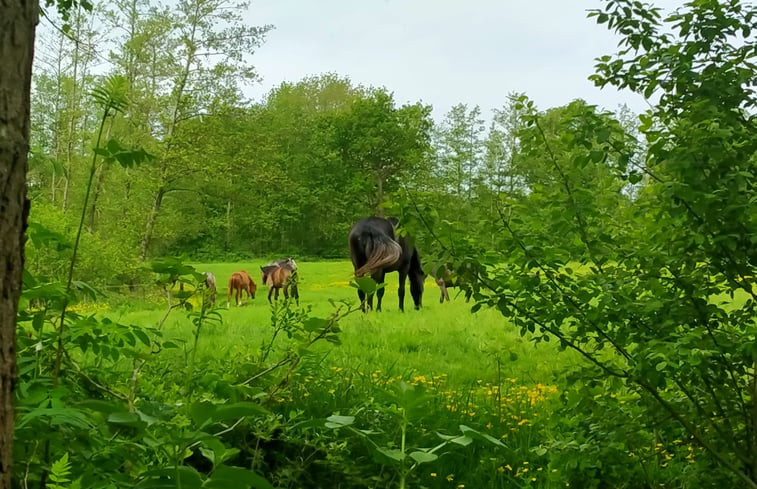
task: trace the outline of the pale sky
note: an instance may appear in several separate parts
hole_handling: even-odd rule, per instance
[[[638,113],[647,107],[641,97],[629,92],[617,92],[612,88],[598,89],[586,78],[593,73],[594,58],[617,51],[617,39],[609,30],[586,17],[588,10],[602,5],[599,0],[377,0],[253,0],[246,19],[252,25],[273,24],[276,28],[270,32],[265,43],[251,58],[264,81],[245,92],[256,100],[283,81],[295,82],[307,76],[330,72],[349,77],[354,84],[385,87],[394,93],[397,104],[421,101],[434,106],[434,117],[439,120],[455,104],[479,105],[487,118],[492,108],[502,107],[509,92],[525,92],[542,109],[565,104],[578,97],[613,111],[623,102]],[[668,10],[682,4],[683,0],[658,0],[654,3]]]

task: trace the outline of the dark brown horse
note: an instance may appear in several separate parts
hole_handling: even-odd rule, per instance
[[[286,258],[261,266],[262,282],[269,288],[268,297],[269,303],[272,303],[272,295],[274,295],[274,300],[278,300],[279,290],[283,291],[285,300],[288,300],[290,295],[295,299],[297,305],[299,305],[299,297],[297,279],[297,265],[293,258]]]
[[[229,306],[232,293],[235,293],[235,301],[237,306],[241,306],[241,300],[243,297],[243,290],[247,293],[248,297],[254,299],[257,286],[249,273],[243,270],[232,274],[229,280],[227,299],[227,309]]]
[[[417,249],[409,242],[408,237],[395,235],[396,219],[389,220],[377,217],[370,217],[359,220],[352,228],[349,235],[350,252],[356,277],[369,275],[379,284],[384,283],[385,274],[396,271],[399,273],[399,309],[404,312],[405,282],[408,277],[410,281],[410,289],[416,309],[420,309],[422,305],[424,274]],[[377,290],[377,305],[376,310],[380,312],[384,291],[383,287]],[[366,298],[364,291],[358,290],[358,294],[361,301],[361,307],[365,312]],[[372,294],[367,297],[367,307],[372,309]]]

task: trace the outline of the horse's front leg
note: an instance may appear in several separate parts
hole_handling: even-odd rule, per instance
[[[399,306],[400,311],[404,312],[405,287],[405,282],[407,277],[407,273],[400,270],[399,273],[399,286],[398,290]]]
[[[377,300],[377,305],[376,310],[377,312],[381,311],[382,304],[382,300],[385,292],[385,274],[383,271],[379,271],[371,277],[375,280],[379,287],[376,292]],[[371,306],[371,300],[369,297],[369,306]]]
[[[424,276],[421,272],[411,271],[409,276],[410,282],[410,290],[414,301],[415,309],[418,310],[422,307],[422,299]],[[444,292],[448,302],[449,300],[449,296],[448,291],[445,284]]]
[[[272,295],[275,289],[272,287],[269,288],[268,296],[268,300],[272,305]]]

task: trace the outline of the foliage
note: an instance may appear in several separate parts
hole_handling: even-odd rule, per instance
[[[620,53],[598,59],[594,83],[630,89],[649,98],[652,108],[636,122],[579,101],[542,111],[525,96],[511,95],[485,132],[479,109],[458,104],[435,130],[427,105],[397,106],[389,90],[359,87],[333,73],[279,86],[257,103],[242,100],[240,86],[257,75],[244,56],[258,46],[269,28],[243,26],[234,2],[196,0],[157,8],[142,0],[122,0],[91,14],[114,28],[108,38],[114,76],[94,75],[88,43],[52,36],[59,49],[36,74],[29,186],[32,204],[25,289],[19,313],[19,375],[16,484],[55,487],[325,487],[473,487],[756,486],[755,398],[754,181],[757,147],[755,116],[755,8],[738,2],[694,1],[664,19],[659,9],[632,0],[610,0],[590,15],[621,35]],[[232,259],[277,254],[344,257],[346,232],[355,219],[374,212],[391,212],[416,239],[427,270],[443,265],[457,274],[478,315],[493,307],[551,363],[555,349],[571,350],[583,363],[566,362],[557,387],[542,379],[521,385],[501,373],[505,361],[515,369],[524,348],[515,341],[479,340],[469,323],[482,321],[479,315],[459,321],[480,345],[448,340],[471,366],[485,353],[496,362],[496,379],[450,386],[444,373],[412,370],[378,347],[393,341],[401,358],[422,351],[454,370],[431,322],[445,313],[361,320],[349,323],[360,347],[342,355],[358,364],[326,366],[325,361],[345,335],[340,326],[355,309],[335,298],[349,292],[349,266],[317,286],[329,290],[341,283],[327,314],[279,303],[262,315],[245,314],[236,339],[228,339],[230,315],[209,306],[203,275],[174,255]],[[100,302],[134,299],[106,297],[96,286],[140,286],[165,306],[155,320],[117,321],[95,311]],[[66,19],[76,39],[96,36],[80,10]],[[391,373],[363,367],[380,361]],[[398,335],[396,325],[417,325]],[[167,323],[184,310],[173,329]]]
[[[587,359],[584,367],[575,373],[576,397],[567,397],[559,432],[579,432],[578,445],[557,436],[552,447],[573,467],[592,470],[615,486],[629,480],[626,472],[587,466],[583,457],[615,459],[632,445],[655,447],[638,458],[648,479],[655,480],[659,457],[683,456],[681,447],[691,442],[698,463],[681,470],[682,484],[741,485],[755,488],[753,428],[755,359],[753,349],[755,332],[754,259],[753,192],[757,145],[754,111],[755,51],[750,35],[756,27],[757,11],[738,2],[695,1],[663,19],[659,10],[637,2],[611,0],[592,15],[622,35],[620,54],[599,59],[595,83],[630,88],[648,97],[658,93],[660,101],[641,118],[640,131],[647,145],[635,144],[615,119],[577,101],[560,110],[537,112],[530,101],[521,98],[525,127],[518,133],[527,192],[520,197],[502,196],[497,222],[480,224],[495,237],[494,243],[465,240],[463,225],[439,223],[433,233],[440,238],[441,259],[453,262],[461,271],[470,257],[475,257],[474,308],[494,306],[524,334],[533,333],[535,342],[557,340],[562,348],[573,349]],[[566,416],[575,405],[588,420]],[[642,424],[648,432],[641,437],[627,436]],[[607,391],[616,396],[589,402]],[[642,159],[632,153],[646,146]],[[622,396],[626,404],[619,406],[615,399]],[[589,485],[596,475],[581,481]]]

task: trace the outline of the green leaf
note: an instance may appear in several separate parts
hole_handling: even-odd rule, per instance
[[[189,408],[189,413],[197,428],[202,428],[216,411],[216,405],[209,401],[193,402]]]
[[[138,414],[130,412],[115,412],[108,415],[107,422],[114,424],[128,426],[138,428],[142,428],[146,426],[145,422],[141,420]]]
[[[183,489],[198,489],[202,487],[203,481],[201,476],[194,468],[186,466],[180,466],[176,467],[167,467],[148,471],[143,474],[143,480],[135,486],[138,489],[160,489],[170,487],[174,488],[179,487]]]
[[[330,321],[326,319],[313,317],[306,319],[303,323],[303,327],[306,331],[311,332],[321,331],[322,330],[329,325]]]
[[[270,414],[270,411],[256,403],[250,402],[240,402],[227,405],[218,405],[215,411],[210,418],[212,421],[217,422],[244,417],[266,416]]]
[[[497,439],[487,434],[478,431],[465,425],[460,425],[459,427],[462,433],[467,436],[472,438],[488,442],[497,446],[504,447],[506,446],[503,443]]]
[[[420,464],[434,461],[439,458],[436,454],[423,451],[415,451],[410,453],[410,457]]]
[[[352,425],[355,420],[355,416],[349,416],[333,415],[328,417],[325,426],[329,428],[338,428]]]
[[[358,289],[368,295],[373,294],[378,290],[380,286],[373,278],[369,277],[357,277],[349,284],[353,287]],[[385,284],[381,284],[382,287]]]
[[[401,450],[397,449],[393,449],[381,447],[377,448],[377,452],[393,461],[401,462],[405,457]]]
[[[221,466],[213,471],[209,479],[203,484],[202,488],[217,489],[243,488],[266,489],[274,489],[274,486],[266,479],[262,476],[250,470],[238,467]]]

